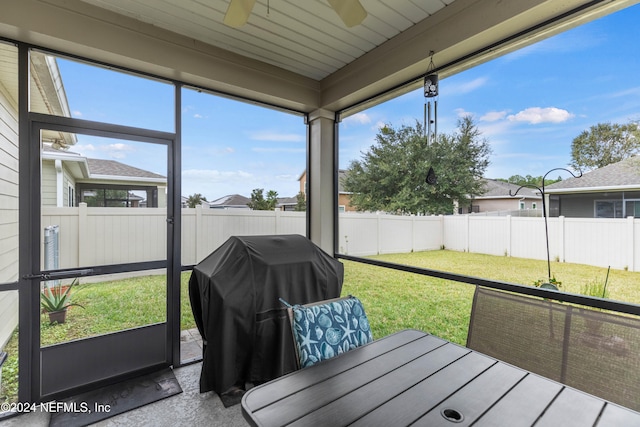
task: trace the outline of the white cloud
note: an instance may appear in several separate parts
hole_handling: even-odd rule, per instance
[[[455,111],[457,115],[458,118],[463,118],[469,116],[474,116],[474,113],[467,111],[462,108],[456,108]]]
[[[306,152],[306,148],[295,148],[273,147],[254,147],[250,150],[254,152],[265,153],[276,153],[280,152],[285,153],[302,153]]]
[[[290,142],[305,142],[305,134],[287,133],[282,133],[270,131],[266,130],[267,131],[261,131],[253,132],[249,134],[250,139],[254,140],[265,141]]]
[[[200,115],[202,114],[197,113],[193,115],[194,118],[199,119],[203,118],[205,116]]]
[[[479,77],[474,80],[452,84],[443,84],[444,88],[440,90],[440,94],[452,95],[456,95],[467,94],[476,90],[482,87],[488,82],[488,78],[484,77]]]
[[[507,113],[506,111],[491,111],[484,114],[484,115],[480,117],[480,121],[491,122],[492,122],[504,119],[506,117]]]
[[[252,174],[241,170],[235,171],[225,171],[202,169],[191,169],[189,170],[184,170],[182,175],[186,178],[209,183],[214,182],[218,182],[237,179],[244,180],[252,178]]]
[[[107,152],[110,157],[117,159],[123,159],[127,157],[127,153],[134,151],[133,147],[129,145],[122,143],[115,143],[99,147],[100,150]]]
[[[341,122],[346,125],[353,123],[362,125],[371,123],[372,121],[371,117],[366,113],[362,112],[360,112],[346,118]]]
[[[82,154],[82,153],[90,151],[90,152],[95,151],[96,151],[96,147],[94,145],[90,144],[78,144],[73,147],[73,151],[78,152]]]
[[[526,122],[531,124],[548,123],[562,123],[574,117],[574,115],[566,110],[553,107],[542,108],[540,107],[531,107],[521,111],[514,115],[510,115],[507,117],[509,121],[522,122]]]
[[[72,116],[75,117],[82,117],[82,112],[77,110],[73,110],[75,111],[72,111]]]

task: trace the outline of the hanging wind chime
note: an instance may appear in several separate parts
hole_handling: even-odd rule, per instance
[[[435,141],[437,138],[437,107],[438,85],[438,75],[435,71],[435,66],[433,60],[434,51],[430,51],[430,62],[425,75],[424,82],[424,95],[425,99],[424,110],[424,131],[426,138],[426,143],[428,148],[432,136]],[[430,167],[426,178],[426,182],[431,185],[435,185],[437,183],[437,179],[433,167]],[[433,121],[432,118],[432,105],[431,100],[433,97]],[[434,130],[432,135],[431,128],[432,123],[434,126]]]

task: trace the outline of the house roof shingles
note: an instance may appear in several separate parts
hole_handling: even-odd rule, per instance
[[[149,178],[166,179],[166,177],[158,174],[137,168],[112,160],[107,160],[86,158],[91,175],[119,176],[122,177]]]
[[[579,190],[611,190],[617,187],[622,187],[626,188],[633,187],[640,189],[640,156],[634,156],[613,164],[608,165],[583,174],[582,177],[563,180],[546,187],[545,190],[552,193],[557,192],[561,193],[564,190],[572,189]]]
[[[225,207],[248,207],[247,204],[252,200],[244,196],[237,194],[229,195],[224,196],[212,201],[208,202],[210,207],[214,208]]]
[[[489,179],[483,179],[484,187],[485,190],[483,194],[475,197],[476,199],[489,198],[523,197],[540,199],[541,197],[536,190],[526,187],[521,187],[518,185],[501,181]],[[514,196],[517,191],[517,196]]]

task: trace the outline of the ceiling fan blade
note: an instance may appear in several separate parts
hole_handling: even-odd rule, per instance
[[[366,17],[367,13],[359,0],[327,0],[328,2],[342,20],[347,27],[352,27],[360,24]]]
[[[255,4],[255,0],[230,0],[230,2],[223,20],[224,24],[231,27],[238,28],[244,25],[247,21]]]

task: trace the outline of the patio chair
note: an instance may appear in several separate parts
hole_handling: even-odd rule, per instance
[[[635,410],[640,410],[640,318],[615,314],[548,300],[484,288],[476,287],[472,308],[467,343],[467,347],[522,368]]]
[[[360,300],[352,295],[347,297],[331,299],[303,305],[291,305],[282,299],[280,299],[288,308],[298,368],[304,368],[333,357],[372,341],[373,337],[364,308]]]

